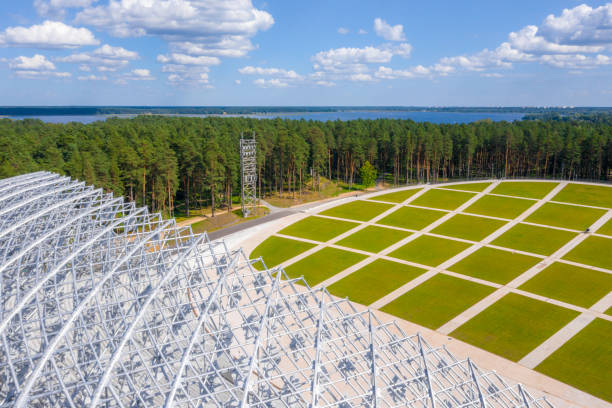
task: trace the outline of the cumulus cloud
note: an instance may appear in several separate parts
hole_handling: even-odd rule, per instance
[[[332,87],[336,85],[335,83],[330,81],[320,80],[321,81],[316,81],[315,84],[321,86],[328,87]]]
[[[349,30],[347,28],[343,27],[339,27],[337,30],[338,33],[342,35],[345,35],[349,33]]]
[[[34,70],[38,71],[43,70],[55,70],[56,68],[54,64],[50,61],[46,59],[46,57],[42,55],[37,54],[31,57],[20,56],[9,62],[9,68],[16,70]]]
[[[279,79],[273,78],[275,79],[269,79],[259,78],[252,82],[256,85],[256,86],[264,88],[284,88],[289,86],[289,84]]]
[[[238,70],[241,74],[252,75],[258,75],[273,76],[280,77],[288,79],[299,79],[303,78],[293,70],[288,70],[276,68],[266,68],[260,67],[246,66]]]
[[[107,80],[107,77],[105,76],[97,76],[92,74],[92,75],[85,76],[81,76],[77,77],[78,80],[83,81],[103,81]]]
[[[374,21],[374,30],[377,35],[389,41],[405,41],[405,36],[403,32],[403,25],[399,24],[394,26],[392,26],[385,21],[377,17]]]
[[[346,65],[350,65],[368,63],[385,63],[390,61],[393,56],[393,51],[390,49],[384,49],[371,46],[361,48],[352,48],[346,47],[322,51],[316,54],[312,59],[315,64],[315,70],[319,67],[330,70]]]
[[[274,24],[274,19],[268,12],[255,8],[250,0],[117,0],[104,5],[86,8],[76,15],[75,21],[108,31],[113,35],[121,37],[138,37],[148,35],[156,35],[169,42],[172,51],[197,56],[242,57],[254,48],[250,39],[259,32],[266,30]]]
[[[128,73],[123,76],[123,79],[130,80],[154,80],[155,78],[151,75],[150,70],[141,68],[139,69],[134,69],[132,70]]]
[[[157,60],[158,62],[166,64],[187,65],[200,65],[204,66],[217,65],[221,62],[218,57],[200,56],[196,57],[186,54],[172,53],[167,55],[158,55]]]
[[[363,29],[359,29],[358,34],[363,35],[368,34],[368,32],[367,31]]]
[[[79,53],[68,55],[69,56],[55,58],[55,61],[59,62],[68,63],[80,64],[81,67],[85,65],[88,66],[95,66],[99,71],[106,72],[110,72],[118,70],[120,68],[127,66],[130,62],[126,59],[118,59],[116,55],[114,58],[103,57],[95,52],[93,53]]]
[[[38,14],[46,17],[63,18],[65,15],[65,9],[70,8],[82,8],[87,7],[96,2],[98,0],[34,0],[34,6]]]
[[[28,79],[38,79],[59,78],[68,78],[72,76],[72,74],[68,72],[62,72],[38,70],[21,70],[19,71],[15,71],[15,73],[18,77]]]
[[[571,45],[552,42],[548,41],[545,37],[538,35],[539,29],[537,26],[529,25],[517,32],[513,32],[509,34],[509,43],[512,48],[522,51],[536,54],[555,53],[577,53],[584,52],[588,53],[599,52],[604,48],[602,46],[584,45]]]
[[[350,75],[349,79],[352,81],[359,82],[364,82],[373,81],[374,79],[370,74],[358,73],[359,74],[354,74]]]
[[[593,8],[585,4],[580,5],[572,9],[564,9],[560,16],[548,15],[541,26],[541,34],[551,42],[562,44],[585,45],[610,45],[612,42],[612,3],[607,4],[596,8]]]
[[[87,28],[76,28],[57,21],[46,21],[41,24],[28,27],[9,27],[0,34],[0,45],[20,47],[49,48],[75,48],[88,45],[98,45],[99,41],[94,36]]]
[[[114,47],[106,44],[92,52],[93,54],[101,57],[115,59],[133,60],[139,58],[138,52],[130,51],[121,47]]]

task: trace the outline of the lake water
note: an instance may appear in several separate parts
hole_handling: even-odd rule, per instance
[[[300,119],[320,121],[332,121],[339,120],[343,121],[361,119],[410,119],[416,122],[444,123],[448,124],[461,123],[470,123],[476,121],[488,119],[494,121],[506,121],[510,122],[523,119],[524,114],[520,113],[460,112],[439,112],[417,111],[340,111],[338,112],[321,112],[287,113],[256,114],[240,115],[223,115],[223,117],[248,117],[262,119],[272,119],[276,118],[289,119]],[[109,117],[131,118],[136,115],[58,115],[56,116],[9,116],[9,118],[17,120],[28,118],[40,119],[45,122],[52,123],[66,123],[73,122],[88,123],[105,120]],[[167,115],[171,116],[198,117],[218,116],[220,115]]]

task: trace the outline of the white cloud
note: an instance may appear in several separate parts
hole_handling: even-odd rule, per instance
[[[349,30],[347,28],[343,27],[339,27],[337,30],[338,33],[342,35],[345,35],[349,33]]]
[[[92,75],[85,76],[81,76],[77,77],[78,80],[83,81],[103,81],[107,80],[107,77],[105,76],[97,76],[92,74]]]
[[[142,79],[148,80],[149,79],[153,79],[149,70],[147,69],[133,69],[131,72],[132,75],[137,78]]]
[[[274,19],[268,12],[255,8],[250,0],[113,0],[107,4],[87,8],[77,14],[74,21],[108,31],[113,35],[121,37],[136,37],[148,35],[159,36],[170,43],[171,50],[180,53],[229,57],[242,57],[252,49],[251,38],[260,31],[265,31],[274,24]]]
[[[267,79],[259,78],[252,82],[256,85],[263,88],[269,88],[273,87],[278,88],[284,88],[289,86],[289,84],[279,79]]]
[[[293,70],[288,70],[276,68],[265,68],[261,67],[245,66],[237,71],[242,74],[249,75],[260,75],[273,76],[280,77],[288,79],[301,79],[302,77]]]
[[[585,4],[580,5],[571,9],[564,9],[561,15],[557,17],[551,14],[546,18],[541,26],[541,34],[551,42],[562,44],[587,45],[610,45],[612,42],[612,3],[607,4],[596,8],[593,8]]]
[[[551,53],[577,53],[584,52],[588,53],[599,52],[604,48],[602,46],[570,45],[562,44],[551,42],[542,36],[538,35],[539,27],[532,25],[530,25],[525,27],[518,32],[513,32],[509,34],[509,42],[512,48],[525,52],[538,54]]]
[[[403,32],[403,25],[399,24],[394,26],[389,25],[387,22],[377,17],[374,21],[374,30],[377,35],[389,41],[405,41],[405,36]]]
[[[350,81],[361,82],[373,81],[374,79],[370,74],[366,74],[360,73],[358,74],[353,74],[349,76]]]
[[[332,87],[336,85],[335,83],[330,81],[321,80],[319,81],[315,81],[316,85],[327,87]]]
[[[502,78],[503,76],[502,74],[498,73],[482,73],[481,75],[482,77],[491,78]]]
[[[97,55],[93,55],[89,53],[77,53],[62,57],[55,58],[55,61],[67,63],[81,64],[81,67],[85,65],[90,66],[95,66],[99,72],[112,72],[124,67],[129,64],[129,61],[125,59],[105,58]]]
[[[57,18],[63,18],[65,15],[65,8],[82,8],[87,7],[98,0],[34,0],[34,6],[38,14],[42,16],[49,16]]]
[[[358,34],[363,35],[368,34],[368,32],[367,31],[363,29],[359,29]]]
[[[46,71],[30,70],[20,70],[15,72],[16,75],[22,78],[29,79],[37,79],[58,78],[68,78],[72,76],[72,74],[67,72]]]
[[[221,62],[218,57],[202,56],[196,57],[186,54],[172,53],[167,55],[158,55],[157,61],[164,64],[192,65],[200,65],[204,66],[217,65]]]
[[[390,61],[393,56],[393,51],[389,49],[385,49],[368,46],[363,48],[350,48],[346,47],[322,51],[316,54],[312,59],[315,64],[319,65],[325,69],[330,69],[344,65],[350,65],[364,63],[385,63]]]
[[[9,68],[16,70],[23,70],[42,71],[55,70],[56,68],[54,64],[48,60],[42,55],[37,54],[31,57],[20,56],[9,62]]]
[[[139,58],[138,52],[130,51],[121,47],[114,47],[106,44],[101,47],[95,50],[92,54],[102,57],[116,59],[134,60]]]
[[[240,85],[241,84],[241,80],[238,79],[233,82],[237,85]]]
[[[78,67],[79,70],[85,72],[89,72],[91,71],[91,67],[87,65],[83,64]]]
[[[0,34],[0,45],[22,47],[47,48],[75,48],[88,45],[96,45],[100,43],[87,28],[76,28],[57,21],[46,21],[41,24],[28,27],[9,27]]]
[[[541,57],[541,62],[548,65],[558,68],[583,68],[587,69],[602,66],[612,65],[612,57],[600,54],[593,57],[578,54],[576,55],[545,55]]]
[[[407,58],[410,56],[412,50],[412,46],[408,43],[403,43],[393,48],[393,51],[394,55],[398,55]]]

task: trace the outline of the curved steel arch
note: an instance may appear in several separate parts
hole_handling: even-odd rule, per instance
[[[495,373],[482,371],[470,360],[458,360],[444,348],[433,348],[419,335],[408,335],[395,323],[381,323],[372,311],[358,311],[349,300],[333,298],[324,288],[313,290],[301,279],[290,279],[282,269],[267,270],[264,263],[246,259],[242,250],[231,252],[223,242],[213,242],[155,214],[72,180],[58,188],[56,174],[41,172],[0,180],[0,191],[10,191],[11,199],[0,201],[0,212],[5,219],[0,226],[0,406],[126,406],[309,407],[552,407],[547,400],[535,397],[520,385],[508,383]]]

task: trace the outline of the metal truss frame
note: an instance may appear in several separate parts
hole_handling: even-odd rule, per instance
[[[267,269],[262,259],[249,260],[241,250],[231,250],[221,241],[211,242],[206,235],[194,235],[189,227],[179,228],[174,222],[90,186],[50,173],[41,172],[0,180],[0,406],[213,407],[319,407],[552,407],[545,398],[537,398],[520,385],[507,383],[497,373],[480,370],[470,359],[457,359],[444,347],[432,347],[418,334],[409,336],[395,323],[383,323],[370,311],[358,311],[349,300],[333,298],[325,289],[311,290],[303,279],[292,279],[281,269]]]
[[[256,142],[254,134],[252,139],[246,139],[241,136],[240,142],[241,174],[241,201],[243,217],[248,217],[256,214],[257,200],[257,196],[256,192],[257,188],[256,153]]]

